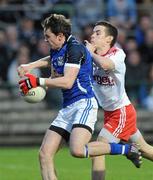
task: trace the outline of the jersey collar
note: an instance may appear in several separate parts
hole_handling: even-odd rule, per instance
[[[72,35],[71,35],[67,38],[67,42],[71,39]]]
[[[105,54],[101,54],[101,56],[105,56],[109,54],[115,53],[117,50],[115,46],[114,46],[108,50]]]

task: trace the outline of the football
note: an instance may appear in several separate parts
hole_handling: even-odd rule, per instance
[[[22,95],[23,98],[26,102],[31,103],[37,103],[41,101],[45,98],[46,94],[46,90],[42,87],[41,86],[34,88],[30,89],[26,95]]]

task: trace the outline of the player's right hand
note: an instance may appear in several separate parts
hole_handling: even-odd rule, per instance
[[[20,65],[17,69],[18,74],[20,78],[24,77],[25,74],[30,73],[30,71],[33,69],[31,69],[29,64],[24,64]]]
[[[84,41],[86,48],[91,52],[89,53],[94,53],[96,49],[94,45],[86,40]]]
[[[33,88],[34,88],[40,85],[39,78],[38,79],[35,75],[31,74],[25,74],[24,78],[23,78],[19,80],[19,84],[20,90],[21,90],[23,94],[27,94],[30,89]]]

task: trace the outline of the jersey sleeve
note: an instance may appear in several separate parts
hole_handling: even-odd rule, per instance
[[[84,50],[82,46],[78,44],[74,44],[72,45],[68,48],[66,57],[67,59],[65,65],[66,66],[75,67],[80,68],[80,67],[82,63],[85,58],[85,54]]]
[[[126,56],[123,50],[120,50],[116,51],[116,53],[111,55],[109,58],[114,62],[115,66],[115,70],[117,71],[121,71],[124,64],[125,58]]]

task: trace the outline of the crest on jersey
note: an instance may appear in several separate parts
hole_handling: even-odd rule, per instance
[[[63,66],[64,64],[64,58],[65,57],[61,56],[57,58],[57,62],[58,66]]]

